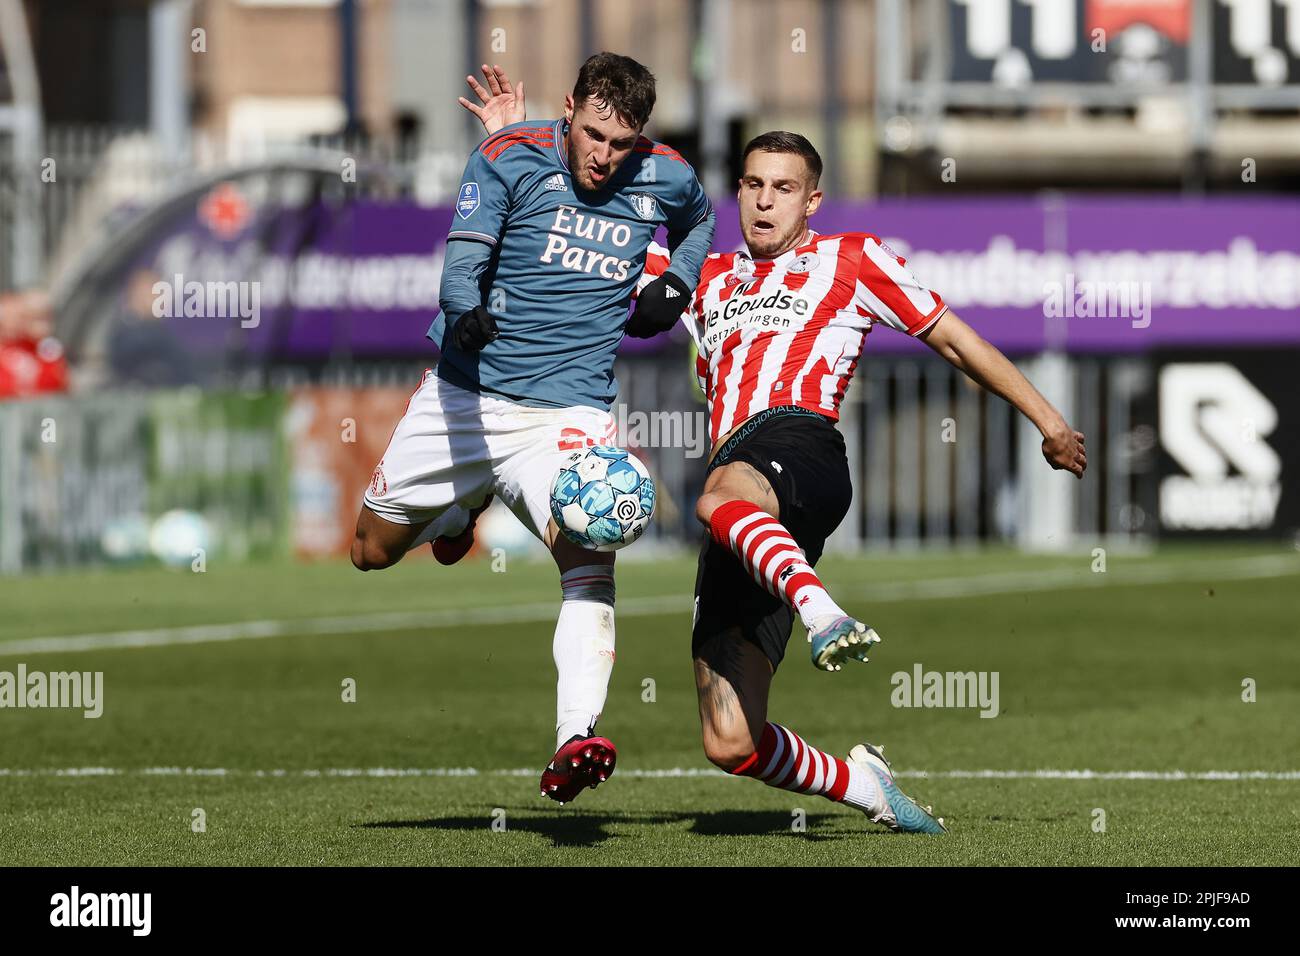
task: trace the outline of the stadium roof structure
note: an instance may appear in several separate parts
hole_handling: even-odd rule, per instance
[[[1284,16],[1271,17],[1272,6],[1176,0],[1161,3],[1119,2],[1002,3],[967,0],[876,0],[876,134],[885,154],[961,156],[963,170],[1011,180],[1069,169],[1092,181],[1158,182],[1188,172],[1233,171],[1245,156],[1300,170],[1300,7],[1288,5]]]
[[[93,361],[112,313],[105,308],[105,290],[119,288],[121,276],[149,243],[168,230],[180,214],[193,209],[204,196],[222,183],[264,184],[268,193],[276,195],[283,201],[302,203],[339,184],[341,162],[351,157],[332,149],[303,147],[263,160],[232,165],[226,164],[188,176],[168,188],[163,195],[144,206],[126,207],[97,223],[94,234],[86,237],[77,256],[53,280],[51,291],[58,317],[58,331],[70,355]],[[400,170],[387,167],[370,170],[372,177],[405,175]]]

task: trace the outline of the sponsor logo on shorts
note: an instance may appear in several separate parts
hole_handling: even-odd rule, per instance
[[[618,422],[611,417],[600,439],[593,438],[580,428],[572,427],[563,428],[557,441],[557,451],[570,451],[598,445],[612,445],[617,444],[619,432],[618,427]]]
[[[587,435],[581,429],[568,427],[561,430],[560,437],[557,443],[557,450],[568,451],[596,445],[594,439]]]

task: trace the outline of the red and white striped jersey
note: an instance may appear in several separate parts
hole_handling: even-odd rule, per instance
[[[940,296],[923,286],[899,258],[875,236],[865,233],[818,234],[811,232],[808,242],[772,260],[752,259],[744,252],[709,254],[684,320],[698,348],[696,371],[708,400],[712,444],[751,417],[773,406],[795,405],[838,420],[838,408],[854,372],[868,332],[877,321],[914,336],[928,329],[947,309]],[[653,243],[649,249],[641,287],[668,268],[668,251]]]

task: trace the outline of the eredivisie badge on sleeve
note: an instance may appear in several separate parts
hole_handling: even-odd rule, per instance
[[[462,219],[466,219],[480,206],[480,192],[478,182],[467,182],[462,185],[456,205],[457,212]]]

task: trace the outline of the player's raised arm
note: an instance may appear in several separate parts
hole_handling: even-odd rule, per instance
[[[905,261],[874,236],[864,235],[858,279],[858,298],[861,306],[877,320],[920,339],[978,384],[1007,401],[1028,418],[1043,435],[1042,454],[1053,468],[1067,470],[1080,479],[1086,467],[1083,435],[1070,427],[1063,417],[1001,352],[987,342],[950,310],[938,294],[924,286],[906,266]]]
[[[1028,418],[1043,436],[1042,453],[1052,468],[1067,470],[1081,479],[1086,467],[1085,436],[1071,427],[1056,408],[1036,389],[1004,354],[948,309],[937,321],[919,335],[924,342],[951,364],[984,388],[1007,401]]]
[[[478,351],[498,336],[495,320],[479,300],[479,280],[488,267],[495,242],[479,245],[448,241],[440,298],[444,314],[461,316],[452,329],[452,342],[466,351]],[[458,102],[481,121],[489,137],[505,126],[526,120],[524,82],[513,85],[504,69],[498,65],[481,64],[481,70],[487,85],[480,84],[471,74],[465,78],[482,105],[476,105],[464,97],[458,97]],[[474,161],[480,155],[477,151],[467,167],[461,186],[462,197],[457,204],[458,215],[468,219],[461,210],[465,187],[471,180],[473,166],[487,166],[491,183],[497,179],[489,164]],[[480,223],[475,230],[461,229],[454,225],[448,239],[467,238],[487,243],[486,224]],[[506,196],[506,187],[500,183],[493,196]],[[485,209],[485,219],[492,219],[492,209]],[[472,306],[467,305],[472,297],[475,301]]]
[[[488,267],[503,230],[509,205],[509,188],[496,168],[477,147],[469,159],[458,191],[452,227],[449,231],[439,295],[440,317],[447,327],[437,344],[445,350],[448,343],[464,351],[477,352],[495,340],[498,334],[495,320],[483,304],[480,279]]]

